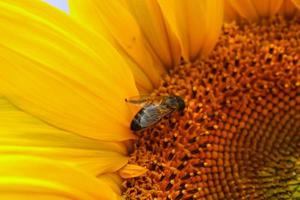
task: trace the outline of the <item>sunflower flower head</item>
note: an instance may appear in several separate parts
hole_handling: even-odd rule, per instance
[[[0,53],[1,57],[0,74],[0,135],[0,164],[0,189],[6,192],[0,194],[7,199],[33,198],[48,199],[165,199],[169,200],[260,199],[296,199],[300,197],[300,140],[299,105],[300,101],[299,24],[299,0],[249,0],[245,1],[225,0],[149,1],[131,0],[102,1],[90,0],[69,0],[70,16],[38,0],[26,1],[1,0],[0,5]],[[179,95],[186,104],[183,116],[175,112],[154,125],[142,131],[133,133],[130,129],[130,123],[138,109],[125,102],[125,98],[151,92],[153,96]]]
[[[144,166],[149,169],[146,175],[124,182],[127,189],[124,194],[131,199],[269,199],[296,199],[299,195],[300,176],[299,155],[300,130],[299,115],[299,96],[300,90],[299,67],[299,19],[293,16],[298,14],[291,2],[278,1],[275,5],[263,1],[261,6],[255,1],[248,1],[252,6],[256,5],[253,13],[245,13],[248,8],[238,2],[232,1],[228,6],[235,8],[235,13],[238,17],[238,22],[224,24],[217,45],[207,58],[194,60],[190,57],[188,62],[172,69],[169,75],[165,76],[158,89],[154,91],[154,95],[163,95],[174,94],[184,97],[187,106],[184,116],[174,115],[168,119],[164,120],[156,126],[137,134],[138,138],[130,162]],[[293,9],[286,9],[288,4]],[[192,30],[198,27],[190,26]]]

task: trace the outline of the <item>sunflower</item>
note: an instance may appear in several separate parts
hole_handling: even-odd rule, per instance
[[[145,176],[138,177],[124,182],[127,190],[123,193],[131,199],[190,199],[299,199],[300,177],[299,153],[300,137],[299,108],[300,81],[299,76],[300,65],[299,61],[299,25],[298,10],[291,1],[232,1],[225,1],[224,7],[225,21],[218,42],[213,51],[206,58],[193,60],[192,56],[188,57],[190,62],[173,68],[169,74],[165,76],[159,87],[153,93],[158,94],[167,94],[174,93],[184,97],[187,107],[184,117],[174,116],[155,127],[138,134],[138,139],[135,145],[135,151],[131,154],[130,163],[141,165],[149,169]]]
[[[299,20],[296,16],[298,1],[239,1],[200,0],[176,1],[159,1],[119,0],[113,1],[69,0],[71,17],[38,0],[1,0],[0,5],[1,66],[0,101],[1,167],[0,171],[1,199],[102,199],[243,199],[290,199],[299,197],[300,152],[299,119]],[[123,99],[141,93],[152,93],[156,95],[176,94],[183,97],[187,106],[184,116],[175,114],[150,129],[133,134],[128,127],[137,109],[125,103]],[[223,25],[223,10],[227,23]],[[121,178],[128,178],[124,183]]]

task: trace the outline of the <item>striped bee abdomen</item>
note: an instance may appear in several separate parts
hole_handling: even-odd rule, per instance
[[[141,119],[141,116],[143,116],[144,110],[144,108],[142,108],[134,117],[132,121],[131,122],[130,129],[133,131],[138,131],[144,128],[145,127],[142,127],[140,123]]]

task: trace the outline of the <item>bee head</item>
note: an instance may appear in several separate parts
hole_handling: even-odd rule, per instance
[[[185,104],[184,100],[180,97],[179,96],[175,96],[175,97],[177,101],[177,108],[180,113],[183,114],[183,112],[185,108]]]
[[[177,96],[170,96],[166,101],[166,103],[168,106],[178,110],[181,113],[183,113],[183,111],[185,107],[185,103],[183,99],[181,97]]]

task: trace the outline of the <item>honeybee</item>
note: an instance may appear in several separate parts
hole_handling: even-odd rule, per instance
[[[140,96],[129,98],[130,99],[125,99],[126,102],[134,104],[138,104],[142,105],[142,107],[134,117],[131,122],[130,129],[133,131],[139,131],[145,129],[154,125],[157,123],[166,116],[168,116],[172,113],[176,111],[177,111],[182,114],[185,107],[185,103],[183,99],[181,97],[173,95],[167,96],[155,97],[151,97],[147,95],[142,95],[144,96]]]

